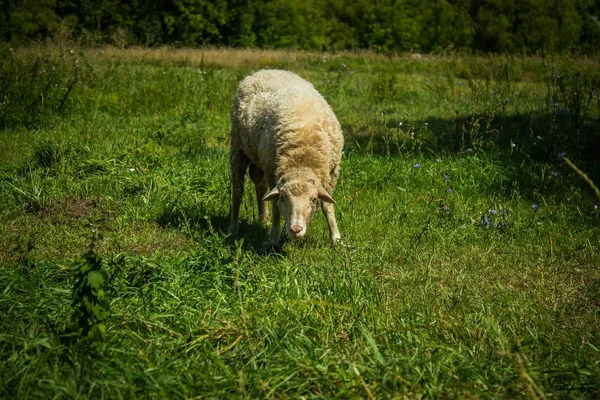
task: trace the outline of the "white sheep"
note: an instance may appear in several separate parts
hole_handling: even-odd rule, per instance
[[[272,207],[272,224],[269,245],[278,246],[281,233],[280,220],[282,214],[285,218],[288,236],[292,238],[303,237],[317,209],[317,199],[319,199],[328,224],[331,242],[336,245],[340,238],[334,211],[334,202],[332,195],[339,176],[343,142],[341,127],[330,106],[310,83],[291,72],[279,70],[261,70],[245,78],[238,87],[231,113],[231,138],[230,159],[232,191],[229,234],[236,237],[239,229],[239,210],[243,196],[245,175],[247,169],[256,189],[259,217],[266,221],[268,201],[277,201]]]

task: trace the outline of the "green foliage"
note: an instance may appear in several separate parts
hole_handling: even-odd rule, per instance
[[[226,23],[226,13],[227,9],[225,0],[212,1],[208,0],[173,0],[171,8],[164,14],[163,21],[166,33],[166,41],[173,42],[180,42],[186,45],[205,45],[211,43],[218,43],[220,40],[220,28]]]
[[[255,25],[258,32],[257,37],[257,44],[262,47],[312,49],[322,50],[329,47],[328,33],[329,29],[324,13],[323,1],[314,0],[299,2],[291,2],[283,0],[274,0],[272,1],[265,1],[257,13]]]
[[[410,51],[433,52],[459,49],[478,52],[548,53],[597,52],[600,47],[600,9],[594,0],[522,0],[387,0],[367,1],[318,0],[298,1],[270,0],[169,0],[161,2],[108,0],[99,1],[81,0],[54,1],[46,0],[40,2],[8,2],[0,11],[0,32],[6,40],[15,41],[74,33],[86,44],[110,43],[122,48],[132,44],[157,45],[166,43],[191,46],[215,45],[220,46],[330,50],[366,48],[386,53]]]
[[[56,0],[10,0],[3,2],[1,7],[0,28],[0,36],[7,40],[22,40],[26,38],[41,37],[46,37],[56,29],[59,23],[60,19],[56,13]]]
[[[418,50],[417,39],[420,29],[424,27],[418,24],[414,19],[416,10],[407,7],[407,2],[383,1],[378,4],[373,2],[363,1],[356,3],[353,13],[353,19],[352,23],[360,23],[359,28],[357,30],[360,40],[360,47],[367,48],[372,48],[378,51],[389,52],[393,50]]]
[[[458,1],[450,2],[446,0],[428,0],[430,1],[419,2],[418,13],[415,17],[419,22],[417,25],[422,27],[419,32],[413,33],[418,44],[418,48],[425,52],[464,48],[472,48],[473,29],[469,12],[468,1]]]

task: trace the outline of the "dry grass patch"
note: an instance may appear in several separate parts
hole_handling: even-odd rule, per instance
[[[126,49],[122,49],[107,46],[99,49],[89,50],[90,57],[103,59],[107,58],[131,62],[168,61],[195,65],[212,64],[228,67],[266,67],[284,63],[292,63],[305,59],[317,57],[318,53],[283,50],[224,49],[213,48],[197,49],[187,48],[183,49],[167,47],[153,48],[134,47]]]

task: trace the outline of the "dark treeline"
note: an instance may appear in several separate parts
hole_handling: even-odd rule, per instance
[[[112,42],[119,45],[137,44],[149,46],[168,44],[191,46],[208,45],[240,47],[285,48],[320,50],[371,49],[378,51],[417,51],[426,52],[454,49],[482,52],[540,52],[544,53],[597,52],[600,48],[600,0],[280,0],[1,0],[0,35],[7,41],[20,41],[68,33],[95,43]]]

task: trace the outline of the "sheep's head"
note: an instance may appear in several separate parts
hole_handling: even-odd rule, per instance
[[[276,204],[279,208],[281,215],[285,218],[288,236],[295,239],[302,237],[306,234],[308,225],[312,220],[317,210],[318,200],[331,203],[335,203],[333,199],[327,191],[314,179],[300,181],[284,182],[277,186],[266,195],[263,200],[268,201],[276,201]]]

